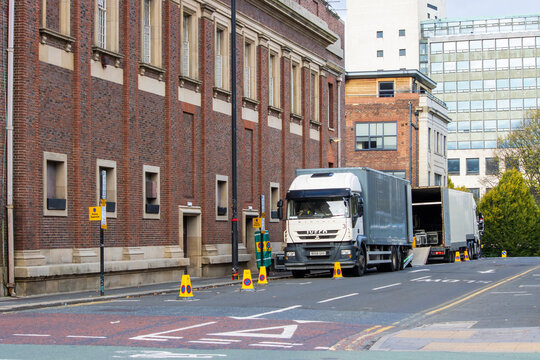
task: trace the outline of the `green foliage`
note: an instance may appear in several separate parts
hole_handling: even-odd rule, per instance
[[[522,128],[512,131],[506,138],[502,139],[503,146],[498,150],[497,155],[500,159],[500,163],[505,164],[504,160],[512,160],[521,166],[527,186],[529,187],[538,204],[540,205],[540,110],[535,110],[528,114],[529,119],[525,120]]]
[[[484,215],[485,231],[482,241],[484,254],[488,256],[501,256],[501,251],[506,249],[508,256],[540,256],[540,211],[521,173],[513,169],[504,173],[498,185],[483,197],[478,208]]]
[[[454,183],[452,181],[449,175],[447,178],[447,186],[448,188],[457,190],[466,192],[470,192],[469,189],[464,186],[462,186],[456,187]]]

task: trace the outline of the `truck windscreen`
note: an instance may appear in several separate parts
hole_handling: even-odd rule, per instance
[[[288,199],[288,219],[299,219],[320,218],[343,217],[349,217],[349,208],[348,201],[343,198],[323,198],[319,199],[313,198],[309,198],[305,199]]]

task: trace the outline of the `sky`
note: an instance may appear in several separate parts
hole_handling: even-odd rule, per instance
[[[540,14],[540,0],[446,0],[447,14],[448,18],[492,17],[516,15]],[[346,1],[378,1],[383,5],[385,0],[328,0],[331,6],[344,18],[344,9],[346,9]]]

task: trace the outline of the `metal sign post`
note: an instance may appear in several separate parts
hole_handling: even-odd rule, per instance
[[[106,171],[102,169],[101,174],[101,190],[100,199],[101,199],[100,203],[102,216],[101,215],[100,238],[100,296],[104,296],[104,228],[106,228]]]

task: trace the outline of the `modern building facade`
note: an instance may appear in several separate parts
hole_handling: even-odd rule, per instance
[[[448,170],[454,184],[468,187],[479,198],[493,185],[494,175],[506,166],[516,166],[511,162],[499,165],[494,155],[499,139],[520,126],[527,117],[527,112],[539,106],[540,90],[540,15],[531,15],[498,18],[468,19],[425,21],[421,23],[420,70],[438,83],[433,93],[445,101],[453,122],[449,125],[448,148]]]
[[[385,0],[385,2],[350,0],[347,2],[346,41],[346,68],[348,72],[386,70],[390,71],[404,69],[418,69],[420,21],[432,19],[436,20],[446,17],[446,0]]]
[[[370,167],[411,181],[412,186],[426,186],[447,184],[447,160],[446,156],[447,126],[450,121],[445,104],[429,92],[437,85],[425,75],[416,70],[402,70],[398,71],[347,72],[345,91],[346,115],[346,165],[353,167]]]
[[[13,237],[6,250],[15,254],[3,264],[9,277],[3,281],[10,293],[22,295],[99,289],[99,223],[89,221],[89,207],[97,206],[102,195],[106,198],[105,263],[105,288],[176,281],[184,270],[193,276],[230,276],[232,263],[231,221],[238,221],[240,267],[254,267],[253,219],[267,213],[265,223],[274,249],[279,249],[284,227],[272,214],[299,167],[330,167],[340,165],[341,142],[332,141],[345,129],[342,117],[344,110],[344,23],[323,1],[237,0],[237,38],[231,43],[231,1],[170,0],[44,1],[15,1],[14,152],[14,204]],[[237,84],[237,112],[238,186],[237,219],[232,215],[232,83]],[[237,53],[237,64],[230,64],[231,51]],[[266,208],[261,208],[261,195],[265,196]],[[238,69],[232,80],[231,67]]]

